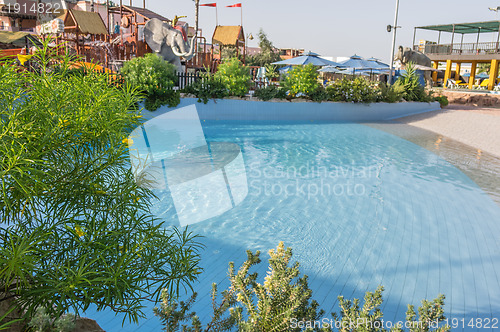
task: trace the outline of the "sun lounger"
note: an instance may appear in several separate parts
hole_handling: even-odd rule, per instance
[[[481,89],[483,90],[488,88],[489,80],[490,79],[485,79],[478,85],[473,85],[473,88],[477,89]]]
[[[456,81],[452,79],[448,79],[447,87],[450,88],[465,88],[467,87],[467,83],[463,82],[464,81],[458,80]]]
[[[446,86],[449,88],[457,88],[458,86],[455,80],[449,79],[448,80]]]

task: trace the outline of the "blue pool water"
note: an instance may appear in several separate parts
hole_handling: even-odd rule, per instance
[[[246,250],[262,250],[265,263],[268,250],[276,247],[280,240],[293,249],[294,258],[300,262],[302,273],[307,274],[314,298],[327,313],[338,310],[337,296],[362,298],[365,292],[373,290],[379,285],[385,286],[383,310],[385,320],[404,320],[407,304],[419,305],[422,299],[433,299],[441,293],[446,294],[446,316],[462,327],[462,319],[500,319],[500,207],[466,175],[442,158],[406,140],[365,125],[333,123],[255,123],[207,121],[200,123],[207,149],[192,149],[182,159],[184,173],[191,167],[201,170],[197,181],[192,181],[196,176],[171,182],[167,179],[165,188],[154,189],[159,199],[153,205],[153,212],[164,220],[167,226],[179,226],[194,220],[188,227],[193,232],[204,236],[201,266],[205,269],[194,289],[200,294],[194,309],[203,321],[209,319],[211,305],[210,290],[212,282],[218,282],[220,291],[227,286],[227,268],[230,261],[241,264],[246,257]],[[160,321],[147,309],[148,318],[136,325],[121,327],[121,318],[107,312],[91,314],[106,331],[157,331],[161,329]],[[162,165],[171,178],[180,175],[175,163],[166,161]],[[172,155],[157,145],[151,153],[167,158]],[[209,175],[222,168],[223,182]],[[266,273],[267,263],[256,269],[262,278]],[[176,143],[165,143],[168,149],[186,148]],[[195,193],[201,189],[207,201]],[[217,187],[216,194],[205,192]],[[208,152],[209,158],[201,158]]]

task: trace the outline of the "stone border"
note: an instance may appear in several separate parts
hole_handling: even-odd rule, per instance
[[[200,120],[228,120],[251,121],[315,121],[348,122],[385,121],[401,117],[432,111],[440,109],[439,102],[424,103],[420,102],[380,103],[365,104],[361,103],[329,102],[316,103],[312,102],[293,102],[285,101],[281,102],[227,99],[210,100],[207,104],[198,103],[196,98],[182,98],[180,103],[176,108],[184,107],[195,103]],[[143,110],[144,119],[147,120],[174,109],[163,106],[153,112]]]

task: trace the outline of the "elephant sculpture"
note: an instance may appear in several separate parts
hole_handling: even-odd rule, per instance
[[[427,67],[431,67],[432,63],[430,59],[424,54],[420,52],[415,51],[408,47],[399,46],[398,51],[394,58],[394,62],[395,61],[399,60],[403,66],[410,62]],[[431,72],[432,71],[426,70],[424,72],[424,77],[427,87],[432,87]]]
[[[190,59],[194,56],[195,50],[195,43],[196,35],[192,37],[191,41],[189,43],[185,33],[167,23],[165,23],[158,19],[152,18],[144,25],[144,37],[147,44],[152,50],[166,61],[175,65],[178,72],[182,72],[182,67],[180,59],[182,57],[186,60]]]

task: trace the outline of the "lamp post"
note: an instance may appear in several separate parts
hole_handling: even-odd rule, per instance
[[[245,40],[244,49],[243,63],[246,65],[246,61],[247,45],[246,47],[247,43],[247,39],[252,40],[255,38],[253,37],[252,33],[248,33],[246,36]]]
[[[392,82],[393,73],[394,65],[393,67],[394,57],[395,48],[396,36],[396,28],[400,28],[397,24],[398,14],[399,4],[399,0],[396,0],[396,7],[395,12],[394,25],[393,26],[389,25],[387,27],[387,31],[389,32],[393,31],[393,36],[391,52],[390,65],[390,70],[388,84],[390,85]]]

